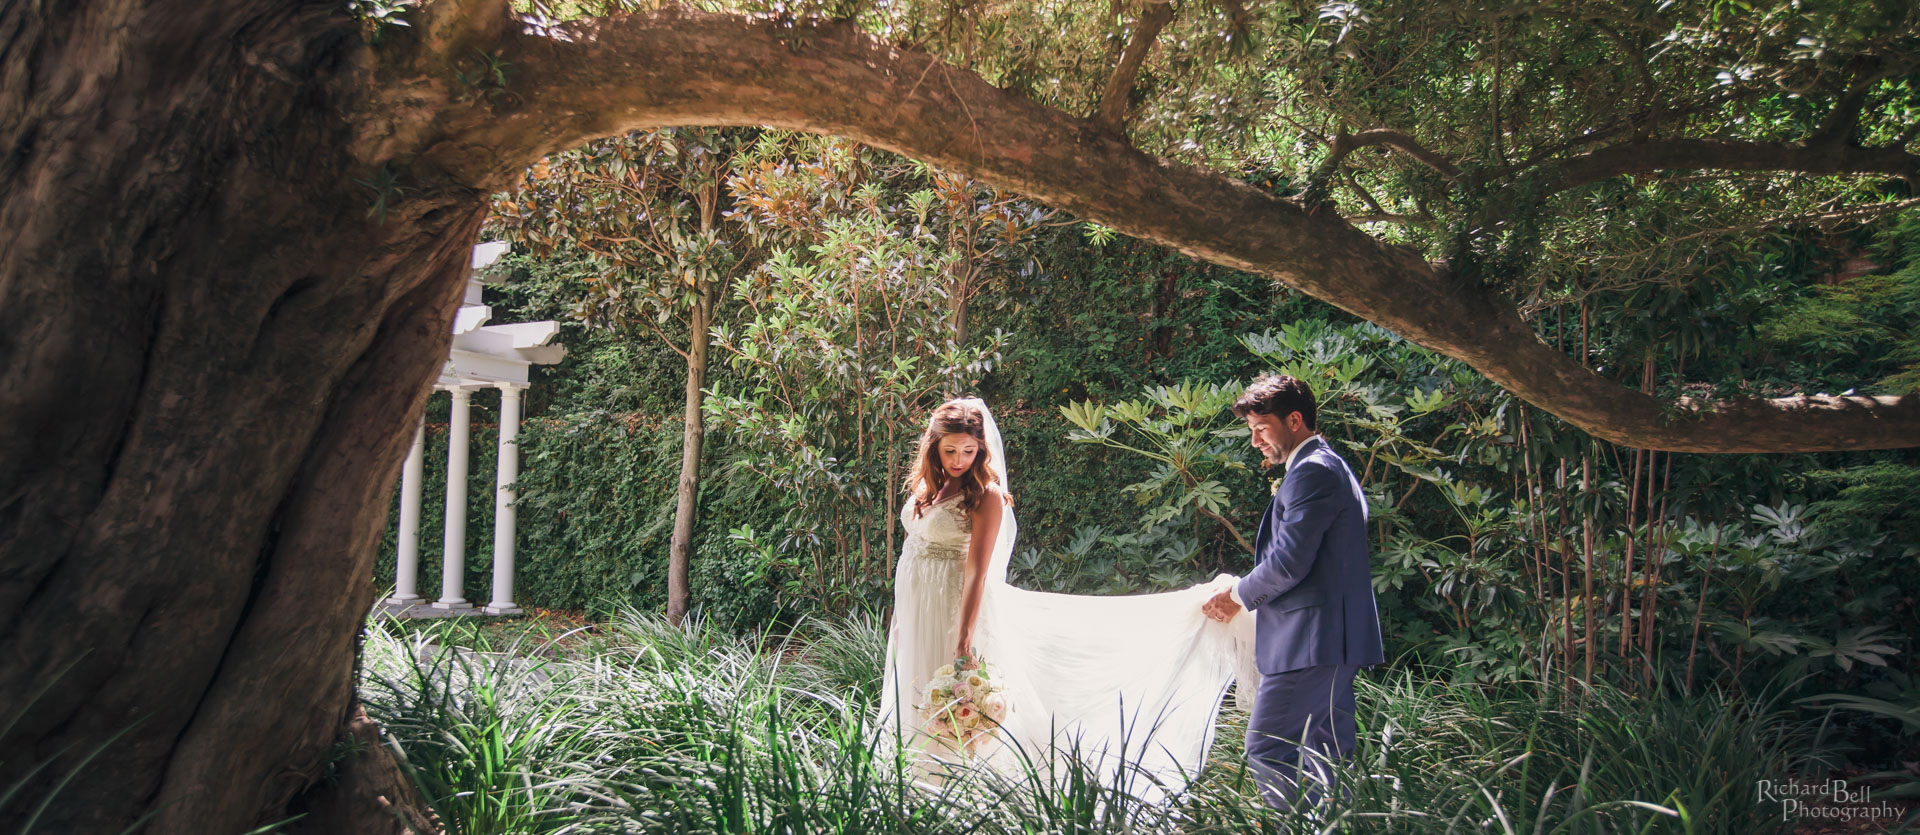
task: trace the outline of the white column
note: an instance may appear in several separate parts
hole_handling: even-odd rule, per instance
[[[419,531],[422,491],[424,451],[424,413],[418,426],[403,468],[398,530],[396,580],[396,594],[387,601],[395,605],[411,605],[425,602],[417,590]]]
[[[446,610],[466,610],[474,607],[463,596],[467,491],[471,388],[456,386],[449,389],[452,399],[450,422],[441,599],[432,604],[434,608]]]
[[[500,383],[501,403],[499,416],[492,601],[482,611],[496,615],[517,614],[522,611],[513,601],[515,544],[517,511],[513,504],[519,467],[517,436],[520,422],[522,384]]]

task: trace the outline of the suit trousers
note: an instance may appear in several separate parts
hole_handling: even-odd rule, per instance
[[[1350,757],[1355,747],[1354,682],[1359,665],[1323,665],[1262,676],[1246,738],[1246,754],[1265,801],[1280,811],[1288,811],[1304,790],[1306,805],[1318,804],[1323,788],[1334,784],[1330,761]]]

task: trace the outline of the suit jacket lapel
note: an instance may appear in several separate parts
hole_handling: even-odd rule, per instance
[[[1271,528],[1284,517],[1288,503],[1287,495],[1292,488],[1291,481],[1286,476],[1293,473],[1294,467],[1304,462],[1305,457],[1313,452],[1311,445],[1324,442],[1322,436],[1316,435],[1302,444],[1293,457],[1293,466],[1283,465],[1283,477],[1279,489],[1274,492],[1268,513],[1262,517],[1260,527],[1256,535],[1256,549],[1272,532]]]

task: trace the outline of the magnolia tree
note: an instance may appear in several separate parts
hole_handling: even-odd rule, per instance
[[[805,594],[879,579],[870,569],[875,536],[893,543],[893,526],[873,509],[893,501],[872,469],[890,474],[901,424],[939,391],[956,391],[985,369],[999,348],[997,335],[966,351],[969,304],[997,278],[1026,265],[1022,245],[1046,213],[969,181],[851,143],[763,130],[661,129],[611,137],[550,156],[528,168],[513,190],[495,195],[489,226],[537,257],[564,260],[580,279],[554,297],[586,324],[651,335],[680,354],[687,368],[682,463],[667,573],[667,617],[678,622],[691,602],[687,576],[706,423],[710,348],[717,333],[727,360],[759,383],[748,395],[766,401],[749,410],[738,392],[723,396],[712,412],[748,442],[737,460],[795,503],[779,548],[782,563],[818,568],[786,577]]]
[[[715,320],[717,294],[724,291],[728,279],[751,266],[751,244],[721,222],[728,200],[723,185],[741,135],[712,130],[665,129],[607,138],[555,155],[528,168],[513,190],[496,196],[491,223],[497,230],[538,257],[570,256],[583,259],[592,273],[573,296],[572,316],[591,325],[651,332],[683,358],[686,369],[681,467],[667,570],[667,618],[677,624],[689,608],[688,566],[700,479],[704,424],[703,404],[711,330]],[[673,339],[661,328],[672,319],[685,339]]]
[[[738,391],[715,391],[707,406],[740,442],[736,465],[763,481],[786,510],[779,538],[762,543],[751,530],[734,536],[763,547],[770,571],[797,598],[844,610],[850,591],[882,589],[891,572],[901,488],[909,453],[929,410],[943,398],[964,392],[999,360],[1004,334],[965,339],[966,306],[993,276],[1024,261],[1019,255],[1044,213],[974,186],[962,177],[938,172],[842,141],[798,139],[769,143],[728,182],[737,206],[732,216],[771,255],[735,282],[731,294],[742,309],[736,323],[716,328],[714,339],[745,382]]]
[[[1640,387],[1535,334],[1537,303],[1581,292],[1587,282],[1690,281],[1689,260],[1745,233],[1851,222],[1907,207],[1918,177],[1913,4],[1563,2],[1503,9],[1409,0],[1356,4],[1037,4],[807,3],[698,11],[643,3],[572,21],[497,0],[277,3],[254,0],[78,0],[0,7],[0,225],[9,230],[0,261],[0,589],[0,705],[0,824],[69,831],[234,832],[300,812],[313,831],[399,831],[417,806],[352,706],[355,632],[374,595],[371,567],[393,481],[448,345],[469,256],[490,200],[544,155],[629,131],[688,125],[756,125],[846,137],[1219,264],[1274,278],[1468,364],[1517,396],[1598,436],[1635,447],[1702,452],[1889,448],[1920,442],[1920,396],[1890,391],[1681,397],[1671,379]]]

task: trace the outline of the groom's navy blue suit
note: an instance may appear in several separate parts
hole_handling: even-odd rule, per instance
[[[1303,748],[1321,752],[1321,757],[1347,757],[1355,747],[1353,680],[1359,668],[1384,661],[1376,601],[1372,590],[1366,534],[1367,510],[1363,494],[1347,463],[1317,434],[1302,443],[1292,456],[1279,490],[1275,494],[1256,538],[1256,566],[1235,587],[1235,596],[1256,615],[1255,656],[1262,679],[1249,725],[1246,750],[1269,803],[1282,810],[1289,807],[1298,783]]]

